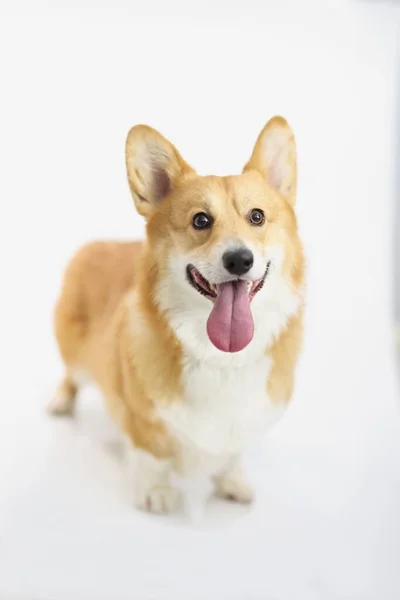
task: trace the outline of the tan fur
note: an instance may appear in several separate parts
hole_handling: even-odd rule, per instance
[[[145,336],[134,350],[129,332],[129,321],[131,302],[129,291],[135,281],[135,271],[139,274],[143,248],[141,243],[95,242],[84,247],[76,254],[66,271],[62,291],[55,312],[55,330],[61,354],[67,366],[68,376],[63,385],[73,386],[74,371],[83,371],[100,386],[114,416],[137,446],[150,451],[159,458],[170,454],[169,444],[162,424],[152,418],[153,405],[149,398],[153,393],[157,394],[169,379],[179,385],[179,346],[163,321],[150,304],[144,304],[144,309],[154,329],[154,337]],[[156,339],[166,341],[168,353],[157,353]],[[144,287],[151,286],[151,280],[137,278],[136,284]],[[149,392],[142,391],[141,379],[148,381]]]
[[[167,426],[157,415],[157,403],[184,402],[181,386],[182,348],[166,317],[156,303],[155,290],[167,271],[167,259],[172,251],[192,252],[200,258],[229,234],[251,242],[261,249],[268,244],[280,243],[285,247],[284,273],[293,290],[301,290],[303,283],[304,261],[293,208],[296,190],[296,169],[294,139],[285,121],[278,119],[270,121],[259,137],[253,154],[241,175],[225,177],[199,177],[165,138],[147,126],[137,126],[129,132],[126,149],[128,177],[136,208],[147,220],[147,237],[144,243],[95,242],[80,249],[70,263],[66,271],[60,297],[55,310],[55,330],[61,354],[66,366],[66,377],[62,384],[65,394],[73,399],[78,385],[77,374],[84,370],[102,389],[111,413],[136,447],[146,450],[158,458],[176,457],[176,443]],[[272,361],[272,368],[265,390],[275,402],[287,402],[292,394],[295,368],[302,337],[302,309],[288,321],[281,333],[265,351]],[[195,231],[191,226],[192,215],[203,210],[209,210],[216,216],[214,228],[204,231]],[[246,220],[246,214],[253,207],[264,209],[268,227],[251,228]],[[271,136],[276,135],[283,152],[287,154],[282,172],[275,170]]]
[[[267,351],[272,360],[272,368],[268,380],[267,391],[269,395],[274,402],[289,401],[293,393],[295,374],[295,367],[301,347],[303,334],[303,328],[302,324],[303,310],[300,313],[291,318],[286,328],[279,337]]]

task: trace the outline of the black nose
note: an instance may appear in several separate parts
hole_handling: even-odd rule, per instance
[[[250,270],[253,265],[254,260],[252,252],[245,248],[232,251],[228,251],[224,253],[222,259],[224,267],[232,274],[240,276],[246,273]]]

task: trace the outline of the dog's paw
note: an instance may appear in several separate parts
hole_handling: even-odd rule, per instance
[[[249,504],[253,502],[254,498],[254,493],[253,489],[248,482],[244,474],[241,470],[239,470],[224,475],[215,480],[215,493],[218,497],[243,504]]]
[[[179,503],[179,491],[173,487],[168,485],[156,486],[148,490],[137,493],[135,495],[134,501],[137,508],[144,511],[157,514],[167,514],[176,510]]]
[[[47,412],[54,416],[72,416],[74,412],[75,404],[74,399],[71,395],[66,392],[62,391],[57,391],[50,403],[47,406]]]

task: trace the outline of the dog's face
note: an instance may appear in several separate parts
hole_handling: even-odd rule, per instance
[[[251,158],[241,175],[225,177],[199,176],[185,162],[174,147],[157,132],[145,126],[136,126],[129,132],[126,151],[128,178],[138,212],[147,218],[148,239],[164,277],[172,281],[177,291],[176,297],[188,294],[189,302],[201,304],[207,315],[205,326],[210,340],[222,352],[239,352],[251,342],[254,332],[252,306],[269,282],[273,270],[294,289],[301,284],[302,268],[302,255],[293,208],[296,194],[296,156],[294,139],[287,122],[277,116],[270,121],[259,136]]]

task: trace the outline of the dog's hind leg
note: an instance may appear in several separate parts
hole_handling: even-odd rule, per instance
[[[60,383],[56,391],[52,400],[47,408],[49,413],[55,416],[63,416],[72,415],[74,412],[78,387],[71,374],[67,373]]]

